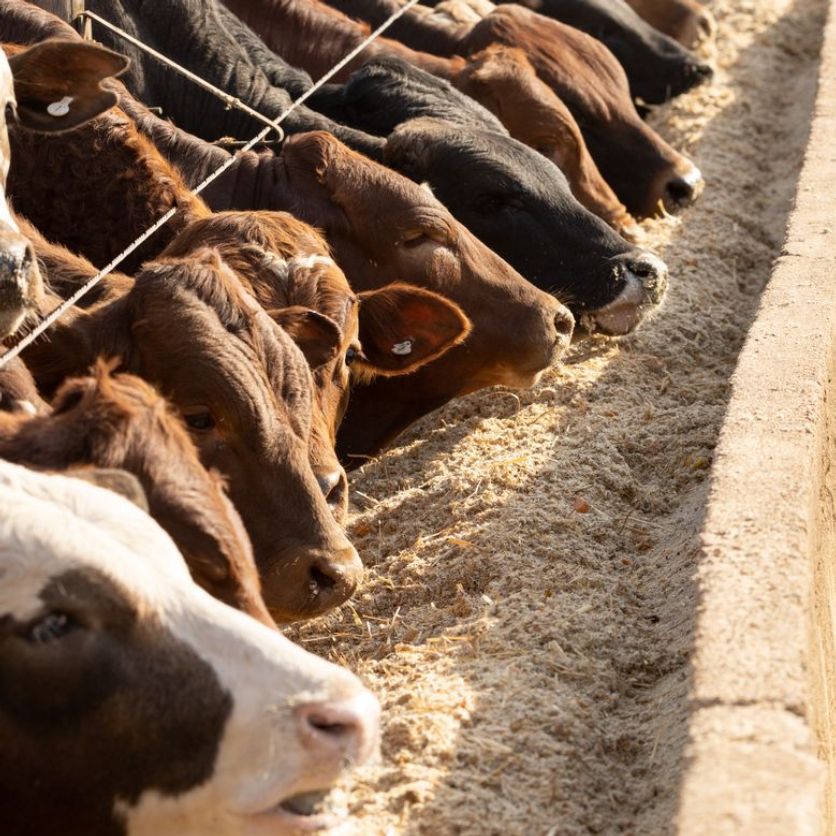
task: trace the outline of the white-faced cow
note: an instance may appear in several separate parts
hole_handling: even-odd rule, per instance
[[[300,649],[276,632],[210,597],[191,581],[185,563],[166,534],[145,513],[120,496],[76,479],[38,473],[0,462],[0,751],[0,817],[2,832],[19,836],[165,836],[237,836],[319,830],[335,823],[324,807],[328,792],[347,766],[364,762],[378,745],[378,703],[353,675]]]

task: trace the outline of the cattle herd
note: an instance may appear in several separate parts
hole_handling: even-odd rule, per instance
[[[305,94],[277,132],[251,151],[238,150],[264,123],[206,91],[91,17],[93,42],[34,2],[0,0],[1,56],[0,336],[5,353],[170,209],[172,217],[19,354],[0,358],[0,827],[9,836],[278,834],[331,828],[330,790],[348,767],[369,759],[379,744],[379,704],[352,674],[291,644],[275,625],[318,616],[345,602],[362,582],[362,562],[344,530],[348,507],[347,471],[375,455],[418,418],[463,394],[494,385],[529,387],[562,356],[574,334],[629,334],[662,302],[668,282],[666,265],[642,246],[640,219],[691,204],[702,188],[701,172],[642,121],[649,109],[710,78],[712,68],[691,51],[714,34],[713,18],[693,0],[453,0],[412,6],[327,84],[313,83],[402,7],[399,0],[86,0],[86,8],[272,120]],[[222,164],[229,168],[199,196],[191,190]]]

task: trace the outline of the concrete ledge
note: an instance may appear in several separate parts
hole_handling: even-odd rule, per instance
[[[826,789],[836,727],[834,636],[831,612],[834,581],[833,493],[827,486],[834,457],[836,394],[833,390],[836,325],[836,0],[832,0],[824,41],[814,121],[784,250],[777,262],[732,379],[732,395],[716,453],[702,541],[688,757],[680,797],[676,832],[689,836],[748,834],[784,836],[833,832],[830,791]]]

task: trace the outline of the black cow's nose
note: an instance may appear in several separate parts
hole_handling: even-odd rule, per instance
[[[689,63],[687,66],[687,74],[699,83],[711,79],[714,74],[714,69],[712,65],[707,63]]]
[[[667,287],[668,275],[668,269],[666,264],[654,254],[644,251],[637,251],[626,258],[623,263],[626,271],[638,279],[649,299],[654,303],[660,300],[664,294]]]

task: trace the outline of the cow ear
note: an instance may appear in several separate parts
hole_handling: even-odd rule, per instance
[[[311,369],[316,369],[333,359],[339,351],[342,341],[342,333],[336,322],[329,317],[311,309],[298,306],[268,311],[269,316],[282,327],[299,347],[307,359]]]
[[[124,470],[113,468],[85,468],[70,469],[65,475],[86,481],[99,487],[104,488],[121,495],[147,513],[150,511],[147,496],[141,484],[136,476]]]
[[[95,44],[54,39],[37,44],[8,58],[13,74],[18,119],[21,125],[32,130],[46,132],[59,132],[75,128],[117,104],[118,100],[116,93],[102,89],[101,82],[106,78],[119,75],[128,67],[129,59]]]
[[[471,329],[471,323],[457,304],[431,291],[409,285],[397,283],[381,289],[359,293],[359,338],[364,352],[359,361],[369,372],[390,376],[408,373],[437,358],[466,338]]]

